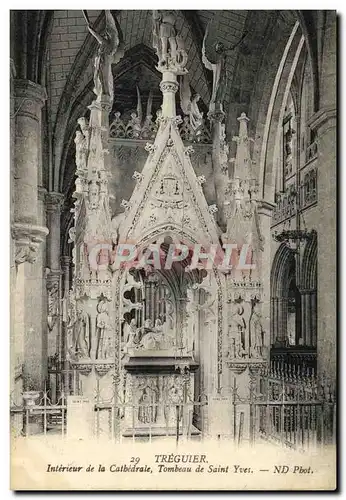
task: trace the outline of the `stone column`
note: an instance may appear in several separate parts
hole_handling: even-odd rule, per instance
[[[329,108],[320,110],[314,117],[311,127],[317,131],[318,155],[318,207],[319,215],[317,219],[318,245],[318,283],[317,306],[318,315],[317,334],[317,357],[318,375],[321,376],[324,371],[328,379],[335,383],[336,375],[336,267],[336,194],[337,190],[336,183],[336,110]]]
[[[312,346],[316,348],[317,342],[317,297],[316,290],[314,290],[313,292],[312,290],[311,301],[311,324],[312,342]]]
[[[38,196],[37,192],[38,180],[38,169],[40,164],[41,118],[41,110],[46,99],[46,92],[44,88],[28,80],[21,80],[15,79],[13,83],[14,95],[14,120],[15,136],[13,148],[14,174],[13,198],[14,206],[14,220],[12,226],[12,231],[16,244],[16,264],[35,260],[35,253],[38,247],[48,232],[46,228],[38,225]]]
[[[55,369],[57,372],[61,365],[63,348],[61,336],[61,300],[62,296],[61,291],[61,278],[62,274],[60,266],[60,217],[63,195],[55,192],[48,192],[46,197],[47,223],[50,231],[47,240],[47,275],[46,279],[48,307],[46,321],[48,332],[48,343],[47,347],[48,355],[52,360],[54,356],[56,364]],[[59,382],[58,373],[54,379],[50,378],[50,382],[51,394],[53,401],[55,400],[59,389]]]
[[[172,118],[176,116],[176,108],[175,95],[178,89],[177,76],[175,72],[165,71],[162,76],[162,80],[160,84],[160,89],[163,94],[162,115],[163,117]]]
[[[318,216],[316,220],[318,237],[318,261],[317,265],[318,275],[317,306],[318,315],[317,334],[317,368],[319,378],[324,373],[331,384],[335,387],[336,373],[336,276],[336,195],[337,191],[336,180],[336,128],[337,124],[336,107],[336,85],[337,81],[336,66],[336,28],[336,12],[328,11],[325,18],[325,25],[323,35],[323,50],[320,77],[320,109],[310,119],[308,125],[316,133],[318,153],[317,165],[318,171],[318,184],[317,188],[318,200]]]
[[[13,254],[11,280],[12,307],[11,316],[11,363],[15,360],[23,365],[23,390],[42,390],[46,373],[46,352],[44,328],[42,318],[45,300],[44,281],[44,241],[48,231],[45,225],[45,213],[38,194],[38,181],[41,162],[41,111],[46,98],[46,92],[44,88],[28,80],[13,79],[11,84],[11,229]],[[32,426],[32,432],[40,428],[40,422]]]
[[[62,328],[62,345],[63,349],[62,354],[62,358],[64,370],[63,382],[64,388],[66,393],[69,387],[69,376],[68,371],[69,367],[69,363],[67,359],[68,346],[67,339],[66,318],[63,317]],[[63,280],[63,288],[62,297],[66,302],[69,295],[70,285],[70,275],[72,259],[70,256],[61,256],[61,264]]]
[[[313,291],[309,290],[305,290],[301,292],[302,317],[302,332],[301,332],[304,343],[304,345],[311,346],[313,345]]]
[[[264,247],[261,253],[261,260],[259,264],[260,267],[258,275],[260,279],[262,287],[261,307],[262,323],[263,329],[265,333],[265,340],[264,338],[265,345],[269,351],[270,345],[270,274],[271,269],[270,248],[270,230],[272,210],[274,209],[274,205],[266,201],[262,200],[258,202],[258,211],[261,234],[264,238]]]

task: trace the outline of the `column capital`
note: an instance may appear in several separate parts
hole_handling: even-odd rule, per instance
[[[25,262],[34,263],[37,257],[38,248],[49,232],[48,228],[30,224],[18,223],[14,223],[11,228],[12,236],[15,241],[15,261],[17,265]]]
[[[56,192],[47,192],[45,196],[46,207],[48,212],[53,212],[60,211],[62,207],[64,199],[64,195],[60,193]]]
[[[225,115],[224,111],[220,108],[216,108],[214,109],[209,111],[207,115],[210,121],[213,122],[219,122],[221,123],[224,119]]]
[[[18,99],[17,108],[15,114],[21,112],[21,114],[31,114],[35,117],[41,109],[45,103],[47,96],[46,88],[40,85],[29,80],[19,79],[13,79],[13,86],[14,96],[17,101]]]

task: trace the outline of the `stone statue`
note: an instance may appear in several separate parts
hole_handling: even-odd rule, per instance
[[[77,130],[76,133],[74,141],[75,142],[76,152],[75,159],[77,170],[78,171],[82,171],[85,169],[86,165],[84,165],[85,156],[84,153],[83,149],[84,143],[84,137],[81,131]]]
[[[253,312],[250,319],[249,326],[251,338],[251,350],[250,355],[255,358],[259,358],[263,356],[263,343],[264,345],[263,339],[264,333],[263,329],[262,324],[261,314],[255,310],[255,305],[253,308]]]
[[[91,181],[89,185],[88,204],[88,208],[91,210],[97,209],[99,207],[100,197],[100,188],[97,182]]]
[[[58,282],[49,283],[48,290],[48,311],[47,320],[48,328],[51,332],[58,318],[59,310],[59,286]]]
[[[234,343],[235,357],[242,357],[245,352],[244,349],[245,340],[246,324],[244,317],[243,318],[244,312],[244,307],[239,305],[237,308],[236,312],[232,315],[230,323],[230,333],[231,339],[234,339]],[[232,340],[231,342],[231,348],[232,346]]]
[[[209,25],[207,25],[202,47],[202,61],[206,68],[213,72],[213,81],[212,94],[209,107],[209,111],[214,111],[218,106],[222,111],[222,105],[224,100],[227,87],[228,74],[227,73],[227,58],[233,51],[243,40],[247,34],[246,32],[239,41],[229,49],[227,49],[222,42],[213,43],[210,38],[209,31]]]
[[[104,358],[104,348],[106,343],[105,341],[106,337],[105,333],[109,328],[109,321],[108,308],[107,303],[105,299],[101,299],[97,305],[96,328],[96,339],[97,343],[96,354],[95,359]]]
[[[64,299],[67,310],[66,333],[67,331],[67,352],[68,350],[67,356],[72,360],[76,354],[75,349],[76,343],[75,338],[77,318],[76,309],[76,302],[72,291],[70,291],[68,297]]]
[[[141,327],[139,331],[140,331],[141,335],[140,346],[141,347],[145,349],[156,349],[157,347],[156,333],[154,327],[153,327],[151,319],[146,319],[143,327]]]
[[[180,90],[180,101],[181,107],[185,115],[189,116],[192,129],[195,131],[202,125],[203,121],[203,113],[199,110],[198,106],[198,102],[200,99],[200,95],[196,94],[191,100],[191,92],[188,77],[186,74],[181,77]]]
[[[138,420],[142,423],[146,424],[155,423],[157,418],[157,407],[158,395],[157,391],[152,387],[147,386],[143,388],[142,393],[138,401],[139,405],[138,412]]]
[[[79,357],[85,358],[90,357],[90,319],[88,315],[84,310],[82,302],[77,302],[77,310],[76,333],[76,338],[75,351]]]
[[[134,348],[138,347],[138,341],[137,328],[136,319],[132,318],[130,322],[130,324],[126,323],[125,322],[124,329],[124,333],[125,351],[130,348]]]
[[[124,55],[124,44],[119,24],[116,21],[113,17],[110,10],[105,10],[106,22],[106,26],[105,31],[102,35],[94,30],[88,21],[88,30],[95,38],[99,45],[98,51],[94,63],[94,92],[100,101],[101,96],[108,96],[112,102],[114,95],[113,85],[112,64],[117,64]]]
[[[169,65],[169,58],[175,61],[177,50],[176,30],[175,28],[176,18],[173,11],[165,11],[161,12],[154,9],[153,14],[153,46],[159,58],[159,65]]]
[[[167,400],[166,398],[167,403],[164,408],[164,414],[166,422],[166,425],[174,425],[177,420],[178,415],[180,421],[182,417],[181,407],[179,407],[179,412],[177,415],[177,405],[180,406],[183,401],[183,391],[181,387],[179,387],[174,383],[169,389],[167,393]]]

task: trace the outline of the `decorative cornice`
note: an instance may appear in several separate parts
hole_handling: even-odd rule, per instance
[[[331,107],[326,107],[322,108],[313,115],[308,121],[308,127],[309,125],[312,130],[319,130],[324,124],[330,120],[335,120],[335,123],[336,122],[337,112],[336,108],[329,106]],[[336,127],[336,123],[335,124]]]
[[[114,363],[104,362],[106,363],[100,362],[95,364],[95,371],[99,374],[97,375],[103,376],[109,372],[113,367],[114,369]]]
[[[29,224],[19,223],[14,223],[11,228],[12,236],[15,241],[15,261],[17,265],[25,262],[34,263],[37,257],[37,252],[40,245],[42,243],[49,232],[48,228]]]

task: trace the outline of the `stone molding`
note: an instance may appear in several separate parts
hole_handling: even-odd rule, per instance
[[[308,121],[308,125],[312,130],[321,131],[318,133],[324,132],[326,127],[328,123],[332,120],[332,126],[336,127],[337,113],[336,108],[332,107],[324,107],[315,113]]]
[[[47,192],[45,196],[45,200],[47,212],[53,212],[60,211],[63,205],[64,199],[64,195],[60,193],[56,192]]]

